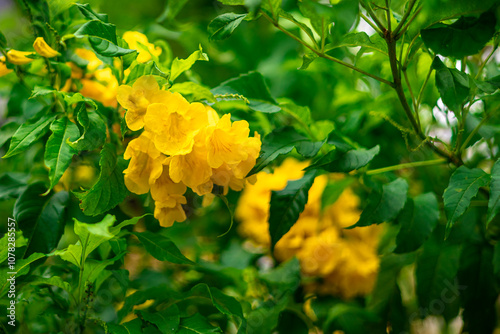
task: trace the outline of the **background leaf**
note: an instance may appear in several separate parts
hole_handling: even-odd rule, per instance
[[[209,61],[207,54],[203,53],[203,51],[200,44],[199,49],[192,53],[189,57],[185,59],[181,59],[175,58],[172,63],[170,75],[170,81],[174,81],[179,75],[188,70],[193,66],[195,62],[199,60],[204,61]]]
[[[368,150],[362,149],[351,150],[346,152],[331,151],[322,157],[317,161],[306,168],[306,170],[317,169],[322,169],[329,172],[340,172],[347,173],[365,166],[380,152],[380,148],[378,145]]]
[[[137,232],[134,233],[138,238],[145,248],[152,256],[161,261],[167,261],[178,264],[193,264],[195,263],[188,259],[182,254],[173,241],[172,241],[167,237],[159,234],[146,231],[141,233]]]
[[[224,13],[224,14],[218,16],[213,20],[212,20],[208,26],[209,40],[222,40],[230,37],[233,32],[247,15],[247,14]]]
[[[459,117],[460,117],[461,106],[469,95],[470,88],[468,75],[455,69],[451,69],[445,66],[437,56],[433,61],[432,66],[436,71],[435,77],[436,85],[444,104]]]
[[[488,203],[488,214],[487,223],[491,222],[496,215],[497,215],[500,210],[500,160],[497,160],[494,164],[491,171],[490,195]]]
[[[123,48],[118,45],[116,34],[116,29],[115,25],[101,21],[100,19],[94,19],[83,24],[74,34],[77,38],[89,37],[89,41],[94,50],[101,55],[111,57],[121,56],[137,51],[135,50]]]

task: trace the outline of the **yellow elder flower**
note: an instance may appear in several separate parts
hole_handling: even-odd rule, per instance
[[[147,132],[143,132],[140,136],[129,143],[124,153],[124,158],[130,161],[128,168],[124,170],[125,177],[124,179],[126,187],[132,192],[139,194],[143,194],[148,192],[150,188],[150,184],[153,184],[157,178],[161,176],[163,169],[163,165],[166,159],[156,148],[150,137],[152,135]]]
[[[133,31],[128,31],[124,33],[123,38],[129,46],[129,48],[137,50],[138,53],[137,62],[144,63],[148,61],[152,58],[151,55],[158,57],[162,52],[162,49],[159,47],[155,47],[153,43],[149,43],[147,36],[139,32]]]
[[[87,71],[92,72],[93,72],[99,68],[103,63],[96,55],[95,53],[87,49],[82,48],[79,48],[75,49],[75,54],[79,57],[87,61],[88,61],[87,67]]]
[[[127,125],[132,131],[137,131],[144,127],[144,116],[146,113],[148,106],[153,103],[168,103],[171,93],[167,91],[161,90],[157,82],[153,76],[143,76],[136,80],[132,87],[126,85],[122,85],[118,88],[116,97],[121,106],[127,110],[125,117]]]
[[[49,46],[46,42],[43,37],[37,37],[33,44],[35,51],[43,57],[47,58],[51,58],[59,55],[61,54]]]
[[[118,82],[109,67],[104,69],[96,70],[93,74],[94,80],[83,78],[80,80],[82,87],[79,92],[86,97],[94,99],[100,102],[105,106],[112,107],[116,107],[117,105],[116,97],[118,86]]]
[[[181,195],[173,195],[161,201],[155,201],[155,205],[154,216],[159,221],[161,226],[166,227],[172,226],[175,221],[180,222],[184,221],[186,219],[186,215],[181,205],[188,203],[185,197]]]
[[[173,181],[170,177],[169,172],[169,168],[170,158],[167,158],[164,162],[162,167],[162,171],[160,176],[154,180],[154,182],[150,184],[150,189],[152,198],[156,201],[163,201],[170,196],[175,195],[183,195],[186,191],[187,187],[182,183],[177,183]]]
[[[35,54],[32,52],[28,52],[13,50],[9,50],[7,53],[7,57],[9,62],[15,65],[22,65],[26,64],[31,63],[34,59],[26,57],[26,56]]]
[[[7,68],[4,55],[1,57],[0,58],[0,77],[8,74],[14,70]]]

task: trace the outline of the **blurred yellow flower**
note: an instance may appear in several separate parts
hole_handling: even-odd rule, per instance
[[[3,55],[1,58],[0,56],[0,77],[8,74],[14,70],[7,68],[5,58]]]
[[[31,63],[34,59],[26,57],[29,55],[34,55],[34,53],[32,52],[28,52],[13,50],[12,49],[7,52],[7,57],[9,62],[15,65],[22,65],[26,64]]]
[[[78,48],[76,49],[75,50],[75,54],[82,59],[87,61],[87,67],[86,67],[88,72],[93,72],[99,68],[103,63],[96,55],[95,53],[87,49],[82,48]]]
[[[43,37],[38,37],[33,44],[33,46],[36,52],[43,57],[47,58],[51,58],[59,55],[61,54],[49,46],[46,42]]]
[[[142,76],[135,81],[132,87],[127,85],[122,85],[118,87],[116,97],[121,106],[128,111],[126,112],[125,118],[127,125],[132,131],[137,131],[144,127],[144,117],[149,105],[155,103],[168,103],[171,93],[168,91],[161,90],[157,82],[153,76]]]
[[[130,49],[135,49],[138,53],[137,62],[144,63],[150,60],[152,56],[158,57],[162,53],[162,49],[159,47],[155,47],[153,43],[149,43],[147,36],[139,32],[133,31],[128,31],[124,33],[123,38],[128,44]]]
[[[117,107],[116,94],[117,96],[118,83],[110,68],[105,68],[97,70],[93,73],[93,80],[84,78],[80,79],[82,86],[80,93],[86,97],[94,99],[100,102],[105,106],[112,107]]]
[[[187,203],[186,197],[179,195],[173,195],[161,201],[156,201],[155,204],[154,217],[159,221],[161,226],[166,227],[172,226],[175,221],[180,222],[184,221],[187,218],[184,210],[181,205]]]

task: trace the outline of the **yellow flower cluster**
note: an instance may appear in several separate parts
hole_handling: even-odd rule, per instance
[[[321,211],[321,197],[329,176],[321,175],[316,178],[308,194],[308,201],[296,224],[283,237],[276,245],[274,254],[278,260],[283,261],[295,256],[299,259],[303,276],[317,278],[313,283],[307,284],[306,290],[324,294],[336,295],[346,298],[368,294],[372,289],[377,275],[379,264],[377,249],[380,226],[359,227],[349,230],[343,228],[354,224],[359,218],[359,199],[348,187],[335,203]],[[309,163],[301,162],[289,157],[271,174],[264,172],[258,173],[255,184],[247,186],[241,196],[236,211],[236,218],[240,220],[239,233],[261,247],[269,247],[270,239],[268,228],[269,210],[271,191],[283,190],[289,180],[300,179],[304,174],[303,170]]]
[[[118,88],[117,100],[127,111],[125,118],[128,127],[134,131],[144,128],[142,134],[128,144],[124,156],[131,161],[125,172],[125,183],[128,189],[137,194],[150,193],[155,202],[155,216],[162,226],[171,226],[174,221],[182,222],[187,218],[181,204],[186,204],[186,199],[183,195],[188,187],[200,196],[211,195],[214,184],[223,187],[226,194],[228,189],[241,190],[245,184],[246,176],[254,165],[260,151],[261,143],[258,133],[251,137],[248,122],[244,121],[231,122],[229,113],[220,118],[214,109],[197,102],[189,103],[180,94],[161,90],[153,76],[143,76],[136,80],[132,87],[123,85]]]

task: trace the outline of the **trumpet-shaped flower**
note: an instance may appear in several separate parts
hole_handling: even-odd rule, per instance
[[[33,62],[31,61],[35,60],[26,56],[31,55],[35,54],[32,52],[27,52],[15,50],[12,49],[7,52],[7,57],[9,62],[15,65],[23,65]]]
[[[154,182],[150,184],[151,195],[154,200],[159,202],[163,201],[170,196],[177,195],[183,195],[186,191],[187,187],[182,183],[177,183],[173,181],[170,177],[169,172],[169,164],[171,158],[167,158],[164,162],[162,168],[162,172],[160,176],[154,180]]]
[[[168,103],[171,93],[167,91],[161,90],[153,76],[143,76],[136,80],[132,87],[125,85],[118,87],[117,94],[117,99],[121,106],[127,110],[125,118],[128,127],[133,131],[137,131],[144,127],[144,117],[149,105],[155,103]]]
[[[137,62],[144,63],[151,60],[152,56],[158,57],[162,53],[162,49],[149,42],[147,36],[139,32],[133,31],[128,31],[124,33],[123,38],[129,46],[129,48],[137,50],[138,53]]]
[[[51,58],[59,55],[61,54],[49,46],[46,42],[43,37],[37,37],[34,43],[33,42],[33,46],[36,52],[43,57],[47,58]]]
[[[181,195],[173,195],[161,201],[156,201],[155,204],[154,217],[159,221],[161,226],[166,227],[172,226],[175,221],[180,222],[184,221],[186,219],[186,215],[183,208],[182,209],[182,204],[186,204],[187,202],[186,198]]]

